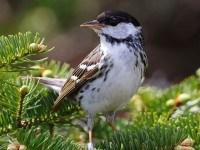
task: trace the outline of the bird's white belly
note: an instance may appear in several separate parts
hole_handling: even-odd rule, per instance
[[[89,84],[89,89],[84,92],[84,96],[81,101],[81,107],[87,112],[94,115],[95,114],[99,112],[105,113],[116,110],[128,103],[128,102],[138,89],[141,83],[141,70],[138,68],[131,67],[125,66],[122,68],[120,68],[116,66],[112,67],[108,73],[108,75],[106,81],[104,81],[104,78],[99,78],[95,80]],[[119,66],[123,66],[124,64],[123,65],[119,65]],[[94,89],[95,87],[95,90],[91,90]]]

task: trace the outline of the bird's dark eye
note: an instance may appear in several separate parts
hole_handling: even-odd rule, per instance
[[[114,17],[110,17],[107,22],[107,24],[112,26],[116,26],[118,23],[117,19]]]
[[[99,21],[99,22],[104,24],[107,25],[116,26],[118,23],[117,18],[113,17],[106,17],[102,19],[97,20]]]

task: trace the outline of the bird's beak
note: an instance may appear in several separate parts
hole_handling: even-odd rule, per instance
[[[99,29],[103,27],[104,26],[97,21],[98,20],[94,20],[92,21],[86,22],[80,25],[80,27],[88,27],[94,29]]]

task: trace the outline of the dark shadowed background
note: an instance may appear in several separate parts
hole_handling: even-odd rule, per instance
[[[24,31],[39,32],[44,37],[46,37],[46,44],[50,47],[56,47],[53,51],[47,54],[49,58],[69,63],[74,67],[98,44],[99,40],[96,34],[92,30],[80,28],[79,26],[82,22],[93,20],[97,15],[105,10],[120,10],[125,11],[131,14],[139,20],[143,28],[145,43],[145,48],[149,61],[149,68],[147,74],[146,82],[161,87],[165,87],[172,83],[176,83],[189,75],[194,74],[195,71],[200,65],[200,1],[194,0],[151,0],[110,0],[108,1],[96,0],[36,0],[30,1],[26,0],[0,0],[0,35],[14,34],[18,32],[26,32]]]

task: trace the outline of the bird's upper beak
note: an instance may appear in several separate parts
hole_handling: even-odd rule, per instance
[[[96,20],[91,21],[87,22],[86,22],[80,25],[80,27],[88,27],[94,29],[99,29],[103,27],[103,25]]]

